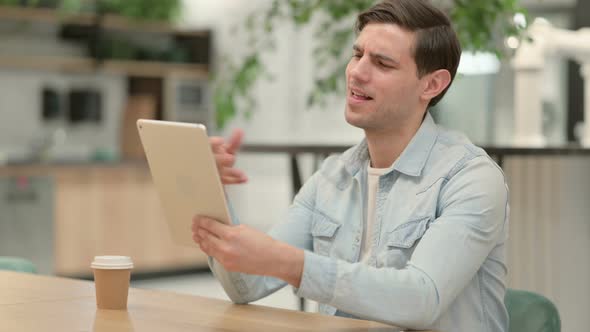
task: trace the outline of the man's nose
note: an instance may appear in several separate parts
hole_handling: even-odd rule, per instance
[[[369,80],[370,76],[369,64],[366,57],[363,57],[356,62],[352,64],[349,73],[349,78],[353,80],[361,83],[365,83]]]

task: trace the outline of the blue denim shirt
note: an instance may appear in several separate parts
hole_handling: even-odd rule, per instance
[[[371,256],[367,262],[359,263],[364,221],[366,217],[366,173],[369,157],[366,140],[341,155],[328,157],[319,170],[307,181],[294,200],[286,220],[275,225],[269,233],[272,237],[305,250],[303,275],[296,295],[320,302],[320,313],[375,320],[407,328],[446,331],[468,331],[489,332],[508,331],[508,318],[504,303],[509,210],[508,191],[502,171],[484,151],[470,143],[464,136],[439,128],[428,113],[423,123],[409,144],[387,173],[381,176],[376,201],[376,218],[371,237]],[[238,304],[254,301],[283,287],[286,283],[275,278],[228,272],[211,258],[210,267],[232,300]]]

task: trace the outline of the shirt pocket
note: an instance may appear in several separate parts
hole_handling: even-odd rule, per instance
[[[407,222],[400,225],[385,235],[385,245],[381,252],[377,255],[377,267],[391,267],[401,269],[405,267],[410,259],[416,245],[425,233],[431,218],[429,215],[424,217],[417,217]]]
[[[313,216],[312,228],[311,229],[311,234],[313,238],[313,248],[314,252],[323,255],[328,256],[332,247],[333,246],[337,231],[341,225],[323,214],[316,212]]]

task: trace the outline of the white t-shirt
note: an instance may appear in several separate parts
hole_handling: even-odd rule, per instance
[[[375,222],[376,198],[379,187],[379,177],[387,172],[390,168],[373,168],[369,165],[367,169],[367,214],[365,223],[363,240],[361,250],[360,261],[366,261],[370,256],[372,246],[371,239],[373,231],[373,226]]]

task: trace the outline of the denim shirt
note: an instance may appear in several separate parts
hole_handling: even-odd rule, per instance
[[[439,128],[428,113],[421,126],[401,155],[380,179],[376,200],[376,217],[371,236],[371,255],[365,263],[359,262],[366,208],[367,168],[369,157],[366,140],[339,155],[327,158],[319,170],[305,184],[295,198],[286,220],[275,225],[269,233],[274,238],[305,250],[303,272],[300,285],[295,291],[298,296],[320,302],[320,313],[373,320],[408,328],[447,331],[468,331],[489,332],[508,331],[508,317],[504,304],[506,274],[506,248],[509,214],[508,191],[502,171],[484,151],[470,143],[464,136]],[[230,298],[237,303],[247,303],[263,297],[286,285],[284,281],[269,277],[229,272],[211,258],[210,267]]]

